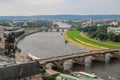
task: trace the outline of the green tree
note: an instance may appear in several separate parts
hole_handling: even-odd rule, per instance
[[[109,33],[109,38],[111,41],[115,41],[115,39],[116,35],[112,33]]]
[[[59,27],[58,24],[54,24],[54,27]]]

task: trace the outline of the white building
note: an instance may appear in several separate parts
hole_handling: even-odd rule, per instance
[[[116,21],[114,21],[110,23],[110,25],[117,26],[118,26],[118,22]]]
[[[120,35],[120,27],[108,27],[107,29],[107,33],[113,33],[117,35]]]

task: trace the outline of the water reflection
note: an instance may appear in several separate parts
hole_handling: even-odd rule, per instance
[[[83,66],[78,65],[74,65],[72,68],[72,71],[84,71],[90,73],[95,72],[95,74],[105,79],[106,80],[110,80],[109,77],[110,76],[113,78],[115,78],[119,80],[120,78],[119,73],[120,75],[120,69],[119,71],[120,63],[120,62],[116,60],[112,60],[112,61],[107,62],[109,63],[104,62],[100,62],[96,61],[95,63],[95,61],[90,64],[92,65],[87,66],[83,65]]]
[[[105,57],[105,62],[108,63],[109,63],[110,59],[109,54],[106,54]]]
[[[87,56],[89,57],[86,57],[84,61],[85,63],[84,62],[85,66],[90,66],[92,62],[91,57],[92,56]]]
[[[53,64],[49,63],[44,66],[48,69],[52,69],[52,65]]]
[[[71,59],[66,61],[65,61],[63,65],[64,66],[64,70],[68,70],[68,71],[72,69],[73,63],[72,65],[72,60]]]
[[[73,66],[72,60],[66,61],[64,64],[64,70],[73,71],[71,72],[76,71],[84,71],[89,73],[96,72],[94,73],[100,77],[104,78],[106,80],[120,80],[120,75],[119,77],[120,71],[119,66],[120,68],[120,62],[116,59],[110,59],[110,58],[107,54],[106,57],[106,61],[104,62],[95,61],[91,61],[91,56],[90,56],[86,58],[85,58],[84,62],[85,60],[85,65],[81,65],[75,64]]]

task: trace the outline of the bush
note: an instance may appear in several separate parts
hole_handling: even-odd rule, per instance
[[[66,39],[65,41],[66,45],[68,42]]]
[[[48,76],[43,78],[43,80],[55,80],[55,79],[58,75],[57,73],[56,75]]]
[[[21,49],[19,48],[17,48],[17,52],[21,53]]]

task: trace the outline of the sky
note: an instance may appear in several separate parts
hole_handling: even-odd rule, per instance
[[[65,14],[82,15],[102,15],[106,14],[104,15],[111,14],[120,14],[120,0],[0,0],[0,16],[22,16],[39,15],[58,15]]]

